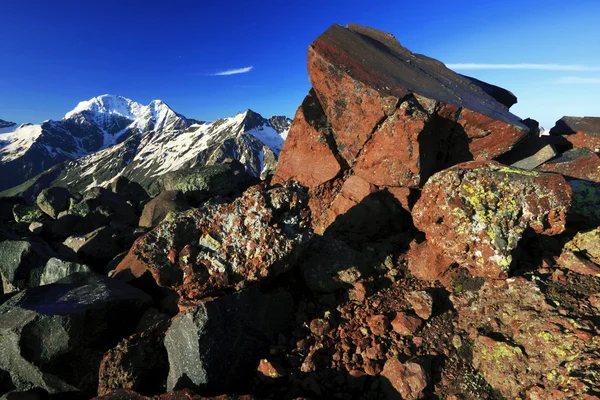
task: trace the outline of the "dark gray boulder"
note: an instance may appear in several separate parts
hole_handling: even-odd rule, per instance
[[[225,196],[235,192],[243,190],[253,178],[246,171],[243,165],[237,161],[234,161],[221,164],[184,169],[167,173],[159,177],[155,183],[149,189],[154,196],[163,191],[180,191],[186,195],[189,199],[199,202],[218,195]]]
[[[74,260],[79,259],[95,264],[98,263],[106,263],[116,256],[120,250],[118,234],[115,229],[108,227],[101,227],[87,234],[79,236],[71,236],[66,239],[61,247],[60,252]]]
[[[144,293],[126,284],[94,274],[75,273],[53,284],[28,289],[12,297],[0,306],[0,370],[8,374],[13,387],[18,391],[28,390],[37,387],[45,390],[52,394],[66,392],[82,391],[92,397],[96,394],[100,362],[104,353],[133,332],[138,321],[150,304],[150,298]]]
[[[37,197],[36,201],[38,208],[55,220],[60,212],[68,210],[70,204],[71,194],[66,188],[58,187],[53,187],[42,190]]]
[[[184,195],[178,191],[164,191],[145,205],[139,221],[139,226],[151,228],[159,224],[169,212],[179,212],[189,209],[189,205]]]
[[[44,215],[42,211],[36,205],[26,204],[15,204],[12,210],[14,219],[16,222],[29,223],[41,220]]]
[[[83,273],[91,273],[92,271],[87,265],[66,261],[53,257],[48,260],[40,277],[39,285],[45,285],[54,283],[72,274],[80,272]]]
[[[5,240],[0,243],[0,275],[2,279],[4,293],[9,293],[31,287],[38,286],[43,269],[47,261],[50,257],[54,256],[54,252],[44,243],[33,242],[25,240]]]
[[[165,341],[169,359],[169,374],[167,382],[167,390],[175,390],[185,388],[198,389],[210,392],[231,392],[233,388],[238,387],[248,376],[252,375],[261,357],[268,355],[268,344],[274,342],[278,333],[286,329],[293,314],[293,301],[290,294],[282,290],[273,293],[265,294],[254,288],[213,299],[186,311],[174,320],[166,334]]]
[[[144,189],[138,182],[132,182],[127,178],[123,176],[119,176],[113,180],[110,184],[110,190],[113,192],[118,194],[127,200],[135,202],[140,202],[148,199],[149,197],[148,193]]]

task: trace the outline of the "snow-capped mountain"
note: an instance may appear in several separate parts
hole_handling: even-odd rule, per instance
[[[105,186],[117,176],[124,176],[147,187],[159,176],[167,172],[202,165],[217,164],[228,158],[238,160],[245,165],[248,172],[257,177],[264,177],[275,169],[276,163],[291,122],[287,117],[274,117],[267,119],[250,110],[229,118],[225,118],[209,123],[196,122],[180,129],[176,117],[183,118],[177,113],[170,114],[159,107],[165,103],[154,102],[147,106],[140,106],[126,99],[114,105],[105,101],[101,104],[93,99],[82,103],[74,110],[66,115],[63,121],[83,119],[80,124],[88,127],[92,123],[104,132],[104,144],[114,140],[116,144],[79,158],[57,164],[15,190],[10,190],[7,194],[23,194],[31,199],[42,189],[49,186],[63,186],[79,192],[94,186]],[[132,121],[127,127],[135,133],[121,141],[122,131],[114,123],[122,117]],[[153,119],[143,118],[151,114]],[[155,129],[146,130],[150,126]]]
[[[197,121],[187,119],[171,109],[162,101],[156,100],[145,106],[120,96],[104,95],[81,102],[60,121],[46,121],[40,125],[24,124],[15,129],[5,128],[0,138],[0,173],[4,177],[0,182],[0,190],[10,188],[23,182],[49,168],[62,162],[92,154],[124,141],[133,136],[149,131],[161,132],[186,128]]]

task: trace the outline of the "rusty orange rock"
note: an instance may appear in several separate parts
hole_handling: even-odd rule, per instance
[[[522,170],[505,166],[496,162],[471,162],[458,165],[434,175],[424,187],[420,198],[413,208],[412,215],[416,227],[426,233],[429,248],[451,261],[468,268],[473,275],[495,278],[507,277],[513,260],[513,252],[517,247],[525,229],[530,228],[539,234],[556,235],[565,231],[566,215],[571,203],[572,190],[563,176]]]

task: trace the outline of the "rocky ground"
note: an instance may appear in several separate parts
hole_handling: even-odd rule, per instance
[[[508,111],[517,98],[506,90],[452,72],[437,60],[410,53],[388,34],[365,27],[333,25],[309,47],[308,70],[313,87],[298,110],[273,177],[258,184],[236,162],[178,172],[160,179],[149,194],[136,184],[119,177],[107,188],[94,188],[80,194],[57,188],[43,190],[32,205],[19,198],[0,198],[0,271],[4,292],[0,306],[0,391],[5,399],[453,399],[600,399],[600,163],[595,142],[600,135],[600,119],[565,117],[548,136],[540,137],[536,121],[516,117]]]

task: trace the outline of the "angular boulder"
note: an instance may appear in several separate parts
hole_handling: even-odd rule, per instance
[[[537,171],[559,173],[570,178],[581,179],[600,183],[600,158],[597,154],[590,150],[585,148],[576,148],[567,151],[555,158],[547,162],[536,168]]]
[[[57,393],[77,391],[94,395],[97,389],[98,371],[103,353],[114,345],[124,336],[130,334],[144,311],[150,304],[150,298],[144,293],[121,282],[93,274],[73,274],[56,283],[25,290],[0,305],[0,370],[7,371],[16,390],[26,390],[36,387],[41,388],[52,394]]]
[[[65,255],[69,255],[75,259],[81,259],[93,264],[104,264],[109,261],[120,252],[118,236],[115,229],[108,227],[101,227],[91,232],[81,236],[72,236],[66,239],[63,243],[61,250]]]
[[[142,212],[139,222],[139,226],[144,227],[153,227],[162,221],[169,212],[179,212],[184,211],[190,207],[184,195],[178,191],[164,191],[145,205]]]
[[[182,303],[196,301],[224,290],[238,290],[251,284],[278,275],[297,263],[297,257],[310,236],[308,219],[307,196],[297,184],[265,190],[262,186],[251,187],[240,197],[228,204],[206,204],[202,207],[177,214],[172,214],[154,229],[136,241],[127,255],[115,270],[115,278],[128,280],[149,273],[159,286],[170,288],[178,292]]]
[[[36,201],[38,208],[55,220],[60,212],[68,210],[70,204],[71,194],[66,188],[60,187],[53,187],[51,188],[47,188],[41,191],[37,197]]]
[[[31,287],[39,286],[41,277],[43,273],[44,267],[49,258],[54,256],[54,252],[45,243],[41,243],[24,240],[5,240],[0,243],[0,277],[2,281],[4,293],[9,293]]]
[[[555,126],[550,131],[550,135],[561,135],[576,148],[586,148],[595,152],[600,152],[600,117],[581,117],[565,116],[556,122]]]
[[[186,169],[170,172],[160,176],[156,182],[150,188],[151,193],[156,194],[163,191],[180,191],[192,200],[199,202],[218,195],[225,196],[237,191],[242,191],[252,178],[247,173],[243,165],[237,161],[233,161],[220,164]]]
[[[565,229],[567,212],[571,204],[572,191],[564,177],[554,174],[547,174],[517,169],[494,162],[483,161],[461,164],[438,173],[432,177],[423,189],[421,197],[414,207],[412,213],[415,226],[426,234],[429,249],[449,260],[468,268],[473,275],[494,278],[507,276],[513,260],[513,254],[525,230],[529,228],[538,234],[553,235],[562,233]]]
[[[87,265],[66,261],[53,257],[48,260],[40,277],[39,285],[45,285],[54,283],[74,273],[92,273],[92,270]]]
[[[322,214],[330,214],[332,205],[348,177],[357,177],[375,189],[420,188],[433,173],[458,163],[475,159],[491,159],[508,151],[528,132],[528,128],[503,105],[470,80],[448,69],[440,61],[411,53],[389,34],[357,25],[342,26],[333,25],[310,45],[308,55],[309,78],[313,88],[297,112],[281,154],[274,182],[296,180],[310,189],[321,201],[312,203],[313,227],[321,234],[335,218],[321,218]],[[357,204],[370,192],[362,190],[362,198],[348,200],[350,204]],[[345,207],[332,212],[343,213]]]
[[[24,223],[29,223],[41,220],[44,216],[44,214],[37,205],[25,204],[19,203],[14,205],[12,211],[15,222]]]
[[[166,334],[165,340],[169,361],[169,374],[167,382],[167,390],[174,390],[186,388],[197,389],[214,393],[219,392],[234,391],[245,383],[245,380],[253,375],[260,359],[268,355],[268,345],[276,340],[278,334],[286,329],[293,315],[293,300],[290,294],[282,290],[266,294],[254,287],[246,290],[207,301],[179,315],[172,323]]]

